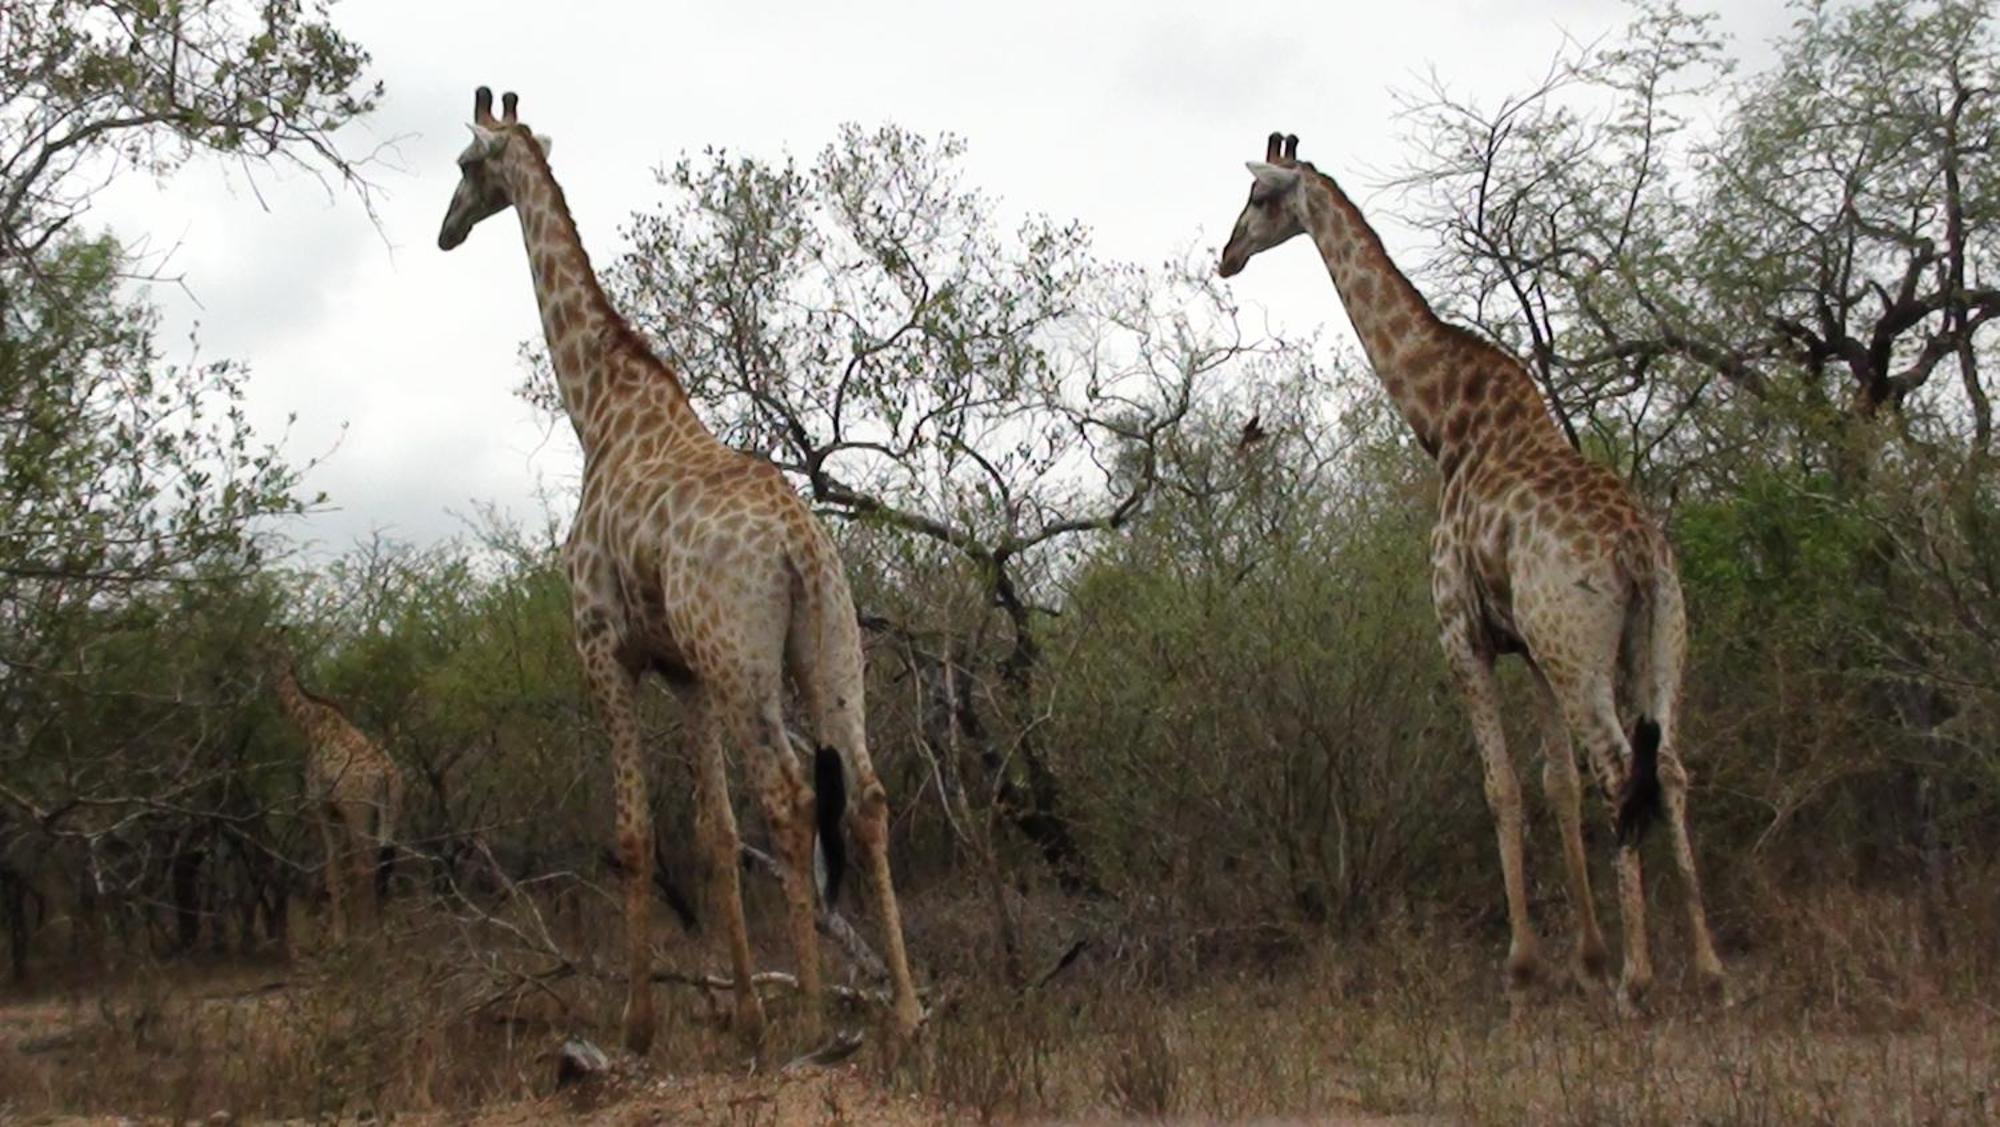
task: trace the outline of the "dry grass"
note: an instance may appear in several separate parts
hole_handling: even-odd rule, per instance
[[[1596,996],[1553,987],[1517,1016],[1495,995],[1495,944],[1442,928],[1395,928],[1352,946],[1311,940],[1290,956],[1196,960],[1177,982],[1121,963],[1119,954],[1083,960],[1042,989],[1023,993],[965,981],[923,1050],[891,1070],[873,1053],[842,1069],[802,1075],[760,1072],[687,991],[675,992],[654,1057],[591,1089],[552,1094],[551,1048],[572,1033],[611,1046],[616,1001],[607,985],[576,977],[485,1007],[491,984],[452,972],[444,940],[408,922],[384,944],[331,952],[264,973],[136,970],[112,988],[0,1005],[0,1121],[114,1114],[197,1120],[220,1108],[248,1118],[337,1118],[371,1113],[501,1122],[565,1118],[757,1123],[1044,1119],[1095,1120],[1329,1118],[1565,1123],[1954,1123],[2000,1118],[2000,1035],[1994,1031],[1992,945],[1960,941],[1942,956],[1913,939],[1908,906],[1896,898],[1844,894],[1773,906],[1761,946],[1733,958],[1734,1007],[1707,1008],[1678,982],[1673,935],[1660,936],[1664,968],[1651,1017],[1619,1021]],[[777,1060],[793,1047],[784,1004],[775,1005]]]

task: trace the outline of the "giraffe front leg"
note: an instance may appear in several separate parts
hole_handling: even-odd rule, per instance
[[[1525,877],[1523,834],[1524,810],[1518,777],[1507,750],[1491,656],[1476,651],[1466,630],[1447,627],[1444,640],[1448,659],[1464,698],[1482,762],[1484,792],[1494,817],[1511,933],[1510,947],[1505,966],[1507,990],[1518,1001],[1539,972],[1539,945],[1530,917]]]
[[[342,875],[349,887],[350,931],[366,937],[377,928],[379,919],[374,887],[372,838],[366,827],[369,819],[369,811],[365,803],[358,802],[343,803],[342,811],[347,851]]]
[[[616,846],[625,874],[625,930],[627,989],[622,1021],[625,1046],[640,1057],[648,1054],[656,1025],[651,978],[652,821],[634,704],[635,677],[615,658],[613,639],[606,633],[579,639],[579,649],[587,679],[611,739]]]
[[[330,928],[335,942],[344,942],[349,931],[345,861],[335,827],[338,817],[337,811],[330,808],[321,808],[319,820],[325,855],[322,873],[328,899]]]

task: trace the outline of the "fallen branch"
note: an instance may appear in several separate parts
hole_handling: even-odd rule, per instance
[[[734,979],[720,975],[696,974],[663,969],[652,971],[652,982],[688,986],[716,993],[729,993],[735,990]],[[837,984],[829,984],[823,989],[831,996],[856,1005],[887,1008],[889,1001],[886,993],[864,990]],[[764,988],[771,987],[786,992],[797,993],[800,989],[796,976],[787,972],[767,971],[754,973],[751,979],[752,986],[764,997]]]
[[[865,1038],[859,1030],[845,1030],[837,1033],[825,1044],[794,1059],[782,1067],[781,1071],[787,1073],[812,1068],[830,1066],[848,1058],[861,1048]]]
[[[817,931],[834,942],[864,976],[879,984],[888,982],[887,967],[848,920],[837,910],[820,903],[816,906],[815,921]],[[782,881],[784,873],[784,866],[770,855],[749,845],[743,845],[740,850],[744,862],[750,867]]]
[[[1053,966],[1030,985],[1030,989],[1041,989],[1073,964],[1089,945],[1089,940],[1086,936],[1075,941],[1056,962]]]
[[[287,989],[290,985],[287,979],[280,978],[245,988],[205,993],[200,998],[204,1001],[228,1001],[239,1000]]]

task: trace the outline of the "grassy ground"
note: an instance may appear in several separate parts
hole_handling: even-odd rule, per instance
[[[756,1069],[693,990],[663,986],[669,1016],[649,1061],[620,1061],[610,1076],[554,1092],[554,1051],[568,1035],[611,1047],[616,1003],[609,986],[576,976],[497,994],[498,961],[469,966],[428,922],[405,916],[385,940],[269,966],[152,966],[129,970],[117,985],[10,996],[0,1007],[0,1122],[129,1115],[187,1120],[224,1110],[245,1119],[393,1114],[404,1119],[528,1123],[559,1115],[608,1122],[816,1123],[999,1120],[1301,1119],[1580,1123],[1952,1123],[2000,1119],[2000,1033],[1984,958],[1929,955],[1911,946],[1899,903],[1851,898],[1773,925],[1778,938],[1732,959],[1733,1006],[1705,1006],[1679,981],[1669,936],[1662,937],[1663,977],[1646,1019],[1617,1019],[1596,995],[1552,984],[1515,1012],[1495,993],[1497,948],[1444,929],[1406,929],[1349,945],[1316,938],[1277,953],[1197,958],[1176,974],[1136,973],[1121,951],[1101,946],[1040,988],[1023,991],[960,981],[920,1050],[892,1069],[874,1048],[831,1070]],[[798,1050],[779,1002],[770,1064]]]

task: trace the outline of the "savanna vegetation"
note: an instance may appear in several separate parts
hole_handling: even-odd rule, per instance
[[[1511,1018],[1498,990],[1506,917],[1475,752],[1433,636],[1426,567],[1435,473],[1357,358],[1316,341],[1261,337],[1204,259],[1143,266],[1103,260],[1076,223],[1010,213],[963,178],[961,140],[856,126],[810,157],[702,152],[659,171],[659,201],[599,252],[612,298],[676,365],[715,430],[784,467],[842,544],[866,632],[871,746],[895,802],[894,852],[913,956],[935,1009],[924,1049],[893,1067],[868,1054],[868,1094],[680,1106],[711,1118],[1413,1113],[1495,1121],[1974,1121],[2000,1108],[1992,1011],[2000,974],[2000,510],[1989,365],[2000,356],[2000,38],[1983,1],[1802,3],[1767,65],[1747,70],[1700,10],[1644,0],[1620,35],[1567,48],[1509,99],[1469,102],[1443,82],[1407,90],[1407,163],[1382,205],[1425,233],[1414,275],[1437,305],[1521,354],[1574,443],[1622,470],[1665,520],[1679,552],[1694,632],[1682,739],[1695,780],[1694,823],[1734,1003],[1718,1012],[1683,990],[1677,911],[1652,913],[1662,984],[1638,1022],[1561,983]],[[614,1040],[616,904],[605,749],[570,648],[560,497],[544,523],[483,520],[442,545],[371,542],[322,564],[296,554],[284,518],[316,503],[310,469],[251,431],[238,407],[252,373],[237,362],[166,363],[129,247],[84,221],[108,167],[165,176],[190,159],[301,162],[368,203],[368,162],[333,136],[380,99],[367,54],[312,4],[0,3],[0,972],[19,1004],[0,1032],[0,1114],[312,1115],[508,1106],[545,1097],[564,1035]],[[303,743],[277,712],[254,647],[288,624],[308,681],[381,739],[410,775],[383,947],[324,941],[319,841],[301,791]],[[667,1031],[653,1058],[681,1072],[740,1072],[743,1052],[722,1034],[672,700],[651,694]],[[1528,864],[1542,933],[1558,954],[1570,935],[1553,824],[1534,802]],[[763,958],[779,959],[775,881],[747,883]],[[1540,743],[1521,707],[1509,735],[1529,779]],[[531,344],[520,394],[559,410]],[[867,961],[832,948],[834,976],[868,990]],[[1608,869],[1610,828],[1594,818],[1587,840]],[[739,795],[747,842],[762,844],[754,803]]]

